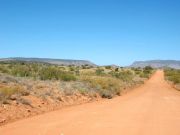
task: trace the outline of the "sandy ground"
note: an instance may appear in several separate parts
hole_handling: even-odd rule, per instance
[[[149,81],[148,81],[142,86],[133,90],[127,94],[123,96],[109,100],[105,100],[72,107],[67,108],[57,111],[52,112],[38,116],[23,120],[0,127],[0,135],[102,135],[157,135],[180,135],[180,93],[174,89],[164,81],[163,71],[157,71],[152,77]]]

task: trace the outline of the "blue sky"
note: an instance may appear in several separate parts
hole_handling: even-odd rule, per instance
[[[0,57],[42,57],[72,59],[87,59],[101,65],[111,64],[128,65],[137,60],[166,59],[171,59],[180,60],[180,1],[176,0],[0,0]]]

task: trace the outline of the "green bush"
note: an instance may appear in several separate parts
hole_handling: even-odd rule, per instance
[[[174,82],[172,83],[176,84],[180,83],[180,70],[172,69],[167,69],[163,70],[165,71],[165,75],[166,79],[169,79],[167,80]]]
[[[102,69],[98,68],[96,71],[96,75],[100,76],[98,75],[104,75],[104,69]]]
[[[85,95],[88,93],[88,90],[84,88],[79,88],[78,90],[80,94]]]
[[[140,75],[141,74],[143,70],[140,68],[131,68],[132,72],[133,70],[136,75]]]
[[[54,79],[56,80],[71,81],[75,81],[76,79],[75,75],[73,73],[62,71],[54,67],[47,67],[45,68],[44,68],[41,70],[39,75],[41,80],[50,80]]]
[[[14,67],[11,71],[11,74],[15,76],[22,77],[27,77],[32,75],[30,75],[31,71],[30,73],[30,68],[26,66],[18,66]]]
[[[66,81],[75,81],[77,79],[75,75],[68,73],[63,72],[65,73],[63,73],[62,71],[59,75],[61,80]]]
[[[41,69],[39,73],[39,76],[41,80],[50,80],[54,79],[58,80],[59,78],[59,72],[56,68],[52,67],[45,67]]]
[[[142,78],[149,78],[150,76],[149,72],[148,74],[144,72],[142,72],[138,75]]]
[[[152,71],[154,69],[150,66],[147,66],[143,69],[147,71]]]
[[[143,68],[142,72],[139,72],[140,77],[143,78],[149,78],[153,72],[154,69],[150,66],[145,66],[147,67]]]
[[[111,69],[111,66],[105,66],[106,69]]]
[[[109,73],[112,75],[112,76],[124,81],[128,81],[126,82],[132,81],[133,77],[133,73],[131,71],[127,70],[128,71],[114,72],[113,71]]]
[[[118,79],[110,77],[94,76],[82,76],[81,79],[82,80],[89,83],[91,86],[92,87],[97,90],[98,93],[104,98],[109,98],[111,96],[112,97],[116,95],[120,95],[121,91],[121,81]],[[108,94],[109,96],[107,96]]]
[[[90,69],[94,67],[86,64],[81,66],[83,70],[84,69]]]
[[[119,68],[117,68],[116,67],[115,72],[118,72],[119,70]]]

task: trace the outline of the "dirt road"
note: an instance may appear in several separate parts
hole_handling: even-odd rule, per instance
[[[0,128],[0,135],[180,135],[180,92],[173,89],[164,81],[163,72],[161,71],[157,71],[150,80],[146,82],[146,84],[132,91],[125,95],[111,100],[107,100],[76,106],[63,109],[58,111],[52,112],[46,114],[23,120],[13,123],[7,125]]]

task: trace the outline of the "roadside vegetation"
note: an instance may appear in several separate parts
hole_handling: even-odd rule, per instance
[[[176,89],[180,90],[180,70],[178,69],[169,69],[171,68],[167,69],[164,70],[165,74],[165,78],[173,83]]]
[[[0,115],[0,124],[5,122],[4,120],[8,121],[12,119],[18,119],[48,111],[56,109],[62,106],[84,103],[101,98],[105,98],[110,99],[116,96],[120,96],[124,91],[137,85],[141,84],[153,73],[153,69],[149,67],[143,69],[139,68],[124,68],[108,66],[102,67],[94,67],[86,65],[80,66],[76,66],[72,65],[68,66],[60,66],[41,63],[15,62],[9,61],[11,62],[0,62],[0,112],[4,114],[2,119]]]
[[[72,82],[72,81],[84,83],[90,87],[103,98],[111,98],[115,96],[116,95],[121,95],[121,91],[127,88],[137,84],[142,83],[144,78],[149,78],[153,71],[154,70],[150,67],[145,67],[144,69],[138,68],[134,68],[130,69],[126,68],[121,68],[108,66],[104,67],[93,67],[86,65],[84,65],[80,67],[71,65],[69,66],[60,66],[41,63],[37,63],[17,62],[1,62],[0,65],[0,71],[1,73],[9,75],[22,80],[23,79],[28,79],[36,81],[36,80],[47,81],[57,81]],[[83,90],[83,88],[79,89],[80,94],[81,93],[88,93],[88,90]]]

